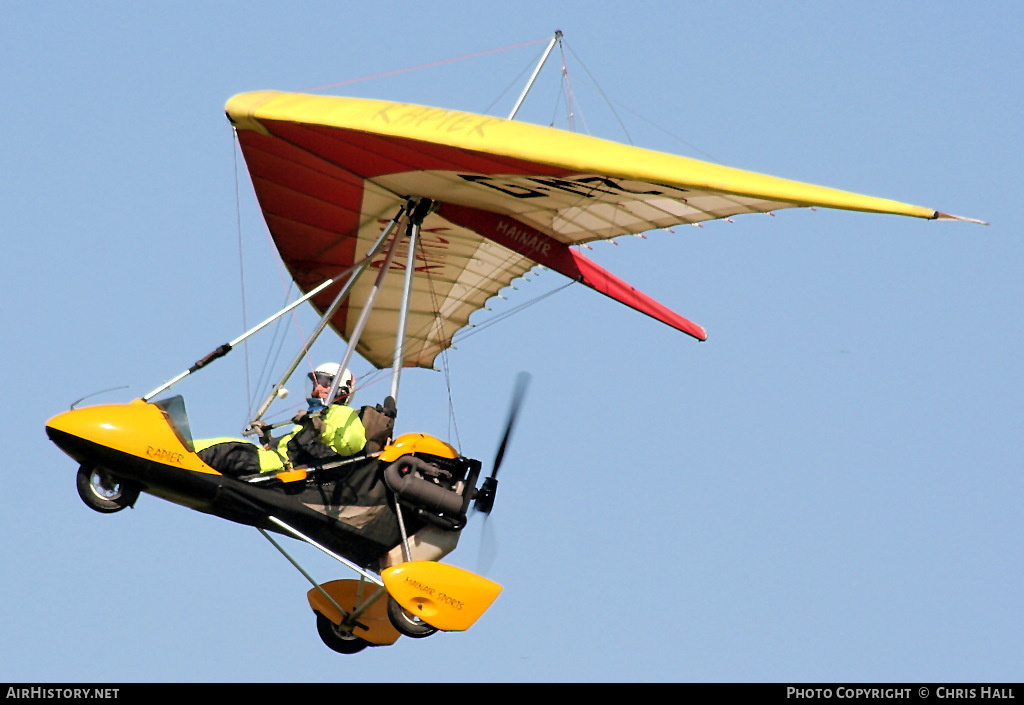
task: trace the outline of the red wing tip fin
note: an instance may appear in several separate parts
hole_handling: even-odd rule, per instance
[[[577,281],[603,294],[676,329],[702,342],[707,339],[707,332],[703,327],[681,316],[613,275],[582,255],[569,249],[577,275]]]
[[[932,219],[941,220],[955,220],[974,223],[984,225],[989,225],[989,222],[981,220],[949,214],[943,213],[936,211]]]

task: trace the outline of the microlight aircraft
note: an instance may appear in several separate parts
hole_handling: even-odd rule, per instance
[[[379,369],[392,368],[391,392],[396,397],[402,368],[431,367],[473,313],[531,268],[541,265],[698,340],[708,338],[704,328],[649,297],[580,254],[575,245],[680,225],[799,207],[819,207],[938,220],[970,220],[931,209],[751,172],[503,118],[379,100],[264,91],[235,95],[226,104],[262,213],[281,257],[303,295],[284,310],[206,356],[144,397],[125,403],[73,408],[47,421],[48,437],[79,464],[77,483],[81,499],[93,509],[107,514],[134,505],[141,492],[259,529],[314,585],[306,595],[323,642],[341,654],[472,626],[500,594],[500,584],[442,561],[455,547],[473,509],[489,514],[496,496],[497,474],[526,387],[522,382],[515,389],[500,449],[485,478],[483,464],[436,437],[420,433],[397,434],[382,450],[311,466],[240,477],[225,476],[196,455],[182,397],[163,394],[177,381],[200,370],[281,315],[308,301],[321,316],[320,323],[246,429],[258,435],[263,417],[320,334],[329,327],[347,342],[341,368],[357,353]],[[358,578],[317,583],[294,561],[273,535],[303,540],[349,567]]]

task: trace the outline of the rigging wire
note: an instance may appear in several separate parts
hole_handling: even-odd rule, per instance
[[[616,102],[611,100],[598,83],[596,79],[565,39],[559,42],[562,63],[561,70],[561,81],[552,112],[552,116],[547,125],[554,127],[563,99],[565,104],[566,116],[570,131],[576,132],[576,118],[582,120],[584,132],[591,135],[590,130],[570,78],[569,64],[565,52],[566,46],[575,61],[584,71],[589,79],[585,84],[598,91],[622,129],[626,139],[631,144],[635,143],[622,119],[615,109]],[[616,222],[607,221],[607,231],[603,237],[600,229],[592,227],[587,228],[595,234],[589,240],[605,240],[615,228]],[[595,184],[585,193],[581,191],[576,203],[588,202],[591,194],[600,188]],[[562,215],[570,222],[574,222],[567,214],[575,208],[570,206],[562,209]],[[579,242],[579,246],[591,249],[585,242]],[[611,239],[612,244],[617,244],[614,239]]]
[[[248,330],[245,279],[244,249],[242,239],[242,222],[240,198],[240,185],[238,155],[240,147],[236,128],[232,125],[232,142],[235,202],[236,210],[236,236],[238,251],[239,273],[241,306],[242,324],[242,330]],[[246,385],[245,394],[247,400],[252,399],[249,368],[249,344],[244,342],[244,364]],[[249,403],[248,414],[252,411],[251,401]]]
[[[459,342],[493,325],[521,312],[526,309],[555,294],[559,293],[573,284],[577,283],[576,280],[569,280],[559,287],[517,306],[501,314],[497,314],[492,318],[481,324],[463,328],[454,335],[452,343]]]
[[[559,288],[509,310],[480,325],[471,324],[456,331],[452,336],[450,343],[442,347],[436,356],[440,364],[439,371],[443,373],[448,404],[449,438],[453,438],[455,447],[461,447],[461,440],[455,408],[451,366],[449,352],[456,342],[466,339],[471,335],[524,310],[574,283],[571,280]],[[435,277],[428,266],[423,273],[435,314],[426,328],[434,328],[437,332],[437,341],[443,341],[445,335],[444,322],[440,315],[440,298]],[[359,378],[361,382],[359,388],[364,390],[382,380],[386,370],[374,369]],[[425,239],[417,240],[417,250],[422,261],[429,261]],[[408,253],[405,266],[415,266],[416,257],[414,253]],[[518,257],[518,254],[510,251],[507,256],[509,260]],[[419,358],[411,361],[414,366],[424,359]]]
[[[561,58],[561,81],[564,91],[566,103],[567,117],[570,131],[575,132],[575,118],[578,113],[584,124],[584,133],[591,134],[584,117],[583,119],[581,106],[575,97],[569,77],[565,53],[565,41],[559,43],[560,54]]]
[[[711,161],[720,161],[718,158],[682,138],[679,135],[656,123],[645,116],[635,111],[628,106],[617,101],[611,101],[616,105],[636,118],[644,122],[696,153]]]
[[[551,117],[547,124],[550,127],[554,127],[559,113],[561,109],[561,105],[564,93],[564,84],[560,83],[559,90],[555,98]]]
[[[272,337],[267,347],[267,352],[264,357],[263,364],[256,381],[255,388],[259,390],[271,385],[270,380],[287,340],[286,318],[281,318],[275,324]],[[294,284],[290,285],[284,296],[285,306],[291,301]],[[250,399],[250,418],[252,414],[252,409],[257,403],[262,403],[262,399],[252,395]],[[290,317],[297,329],[301,330],[301,326],[297,317],[297,313],[292,311]],[[257,391],[257,395],[262,397],[262,393]]]
[[[248,326],[246,277],[240,192],[239,163],[238,156],[240,149],[237,131],[232,125],[235,199],[236,215],[236,240],[238,252],[242,329],[246,330]],[[268,373],[269,355],[265,356],[262,368],[254,384],[251,363],[251,355],[249,341],[243,343],[243,359],[245,384],[246,418],[251,417],[254,406],[257,402],[254,390],[262,387]],[[281,321],[276,324],[271,342],[271,350],[281,328]],[[290,293],[290,288],[286,296],[286,301]]]
[[[451,371],[448,353],[450,345],[442,348],[439,357],[441,361],[445,384],[448,404],[449,438],[454,437],[456,447],[461,447],[461,439],[459,434],[453,399],[451,380]],[[434,312],[433,324],[437,331],[439,341],[443,341],[444,331],[435,283],[429,267],[427,267],[425,272]],[[417,242],[420,249],[420,256],[427,262],[427,254],[422,237]],[[415,253],[410,252],[407,258],[406,266],[415,266]]]
[[[625,104],[613,99],[605,93],[596,79],[572,48],[568,46],[570,52],[589,78],[594,89],[598,91],[606,103],[625,135],[627,142],[633,146],[634,142],[616,107],[641,120],[691,150],[710,160],[715,160],[716,158],[693,144],[634,110]]]
[[[514,85],[518,85],[524,75],[526,75],[536,63],[538,59],[534,58],[529,63],[525,64],[523,68],[516,77],[511,80],[501,92],[482,112],[484,114],[489,114],[496,104],[505,97]]]
[[[441,369],[437,370],[444,374],[448,398],[450,427],[448,436],[456,438],[454,445],[459,446],[461,442],[455,416],[451,369],[448,355],[450,350],[456,347],[455,343],[460,343],[471,336],[524,311],[543,300],[560,292],[577,282],[570,279],[558,287],[495,316],[480,324],[470,324],[458,330],[452,337],[451,345],[440,350],[437,355],[440,360]],[[363,392],[379,383],[384,382],[391,373],[388,369],[373,367],[356,375],[359,391]],[[438,308],[438,298],[432,274],[425,272],[434,305],[434,310]],[[443,334],[440,317],[435,316],[430,326],[436,328]],[[418,358],[410,361],[413,366],[418,365],[424,358]]]
[[[633,141],[625,125],[615,110],[613,103],[598,83],[595,78],[573,49],[569,46],[569,51],[585,72],[592,82],[593,87],[597,90],[608,105],[613,115],[623,131],[629,144],[632,145]]]
[[[245,391],[247,413],[246,420],[251,417],[255,405],[263,401],[256,397],[262,393],[257,391],[265,387],[287,341],[287,329],[285,319],[281,319],[274,325],[274,333],[268,346],[258,377],[254,381],[253,376],[249,341],[244,342],[244,361]],[[232,127],[235,189],[236,223],[243,329],[247,329],[247,290],[245,284],[246,275],[240,195],[239,160],[240,145],[236,128]],[[291,298],[295,283],[284,272],[282,262],[277,258],[277,269],[286,304]],[[297,311],[292,311],[290,318],[301,336],[302,326]],[[271,247],[276,252],[276,247],[268,230],[264,229],[266,237],[271,240]]]
[[[458,330],[452,337],[452,345],[441,350],[437,355],[442,356],[447,355],[448,350],[457,347],[455,343],[460,343],[467,338],[517,314],[577,283],[577,280],[569,280],[552,290],[531,299],[491,318],[480,324],[470,324]],[[372,380],[386,372],[384,370],[374,368],[359,377],[361,381],[365,379]],[[372,383],[368,380],[365,384],[360,384],[360,390]],[[411,361],[415,365],[422,361],[422,357]]]
[[[549,41],[547,37],[495,49],[487,50],[463,56],[440,60],[421,65],[371,75],[359,78],[350,79],[307,89],[300,92],[313,92],[350,84],[377,79],[455,62],[479,57]]]

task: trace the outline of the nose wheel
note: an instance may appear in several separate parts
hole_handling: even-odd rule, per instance
[[[431,635],[439,630],[428,624],[417,616],[405,609],[389,596],[387,607],[387,614],[390,621],[397,631],[411,638],[423,638]]]
[[[95,511],[102,513],[113,513],[134,505],[140,493],[140,488],[132,484],[119,479],[111,474],[106,469],[83,465],[79,469],[76,480],[78,493],[85,504]]]

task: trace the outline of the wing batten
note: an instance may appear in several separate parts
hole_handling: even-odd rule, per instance
[[[448,204],[441,204],[438,210],[443,217],[472,229],[508,248],[516,251],[557,272],[577,281],[630,307],[702,341],[707,339],[707,333],[702,327],[677,314],[616,277],[566,245],[506,216]]]

